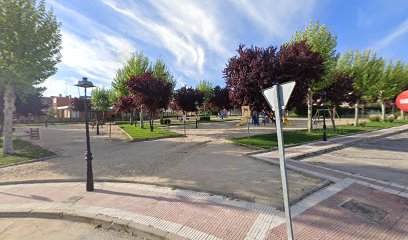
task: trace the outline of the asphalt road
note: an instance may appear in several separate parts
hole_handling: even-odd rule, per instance
[[[408,186],[408,132],[388,137],[366,141],[358,143],[351,147],[306,159],[301,161],[318,164],[327,167],[344,171],[369,177],[385,181],[392,182],[406,186]]]

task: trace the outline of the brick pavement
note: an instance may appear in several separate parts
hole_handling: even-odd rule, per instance
[[[12,212],[42,213],[45,217],[50,211],[61,215],[65,213],[90,214],[94,217],[103,216],[109,218],[111,222],[121,221],[127,226],[134,224],[144,225],[149,233],[159,229],[165,233],[164,237],[178,236],[189,239],[285,239],[286,229],[284,215],[281,211],[259,204],[225,198],[204,193],[153,186],[149,185],[117,183],[96,183],[96,192],[85,192],[83,183],[43,183],[37,184],[5,185],[0,187],[0,217],[7,217]],[[361,185],[357,180],[346,178],[309,196],[292,206],[294,222],[294,230],[296,239],[358,239],[386,239],[380,236],[386,236],[390,239],[403,239],[404,235],[408,228],[407,216],[408,206],[408,196],[399,193],[391,193]],[[374,223],[339,207],[343,203],[351,199],[355,199],[375,206],[385,210],[389,213],[381,224]]]

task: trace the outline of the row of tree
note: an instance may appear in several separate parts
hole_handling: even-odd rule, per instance
[[[182,111],[183,113],[196,111],[197,107],[201,107],[206,111],[213,111],[218,112],[224,109],[230,109],[228,89],[218,86],[214,87],[209,81],[201,81],[196,88],[183,87],[175,91],[175,82],[170,71],[162,60],[157,60],[154,64],[142,53],[135,53],[127,62],[124,67],[118,70],[115,78],[112,84],[112,89],[109,93],[105,90],[97,89],[97,93],[92,92],[92,103],[95,107],[96,102],[100,102],[102,91],[106,99],[110,99],[111,103],[114,103],[118,113],[121,112],[129,113],[131,124],[136,123],[134,116],[137,111],[140,115],[140,125],[144,128],[143,117],[144,113],[148,115],[151,131],[153,131],[153,121],[155,114],[162,112],[170,107],[175,110]],[[100,106],[103,108],[107,106]]]
[[[358,105],[362,102],[380,102],[382,106],[382,118],[385,119],[385,101],[395,99],[396,95],[408,86],[408,66],[401,61],[394,62],[377,56],[372,50],[356,51],[347,51],[341,55],[336,52],[337,38],[325,25],[320,25],[318,21],[309,25],[305,30],[297,31],[289,41],[278,48],[274,46],[264,48],[251,46],[247,48],[243,45],[238,46],[237,55],[231,58],[223,71],[231,102],[236,107],[248,104],[254,111],[271,111],[262,94],[262,90],[278,83],[284,83],[290,81],[296,81],[296,86],[287,107],[291,109],[307,105],[308,111],[308,130],[313,131],[312,116],[313,104],[321,104],[323,99],[322,93],[324,92],[324,98],[331,104],[332,116],[339,105],[345,102],[355,106],[356,111],[355,124],[358,124]]]

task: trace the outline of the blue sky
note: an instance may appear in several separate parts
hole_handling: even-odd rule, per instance
[[[42,84],[48,89],[44,92],[45,96],[64,94],[78,96],[78,89],[73,86],[81,77],[86,76],[96,85],[109,88],[117,70],[123,65],[133,52],[141,51],[153,61],[159,58],[163,59],[172,71],[179,87],[184,85],[195,86],[201,79],[209,80],[215,85],[224,85],[222,71],[229,58],[235,55],[237,47],[241,43],[260,46],[279,45],[289,40],[292,34],[299,29],[304,29],[309,22],[317,20],[333,28],[333,32],[338,36],[338,53],[350,49],[359,49],[370,48],[377,51],[380,56],[408,61],[408,1],[404,0],[383,1],[377,0],[363,0],[357,1],[347,0],[241,0],[157,0],[153,1],[133,0],[46,0],[47,4],[53,8],[62,26],[62,62],[58,65],[59,71]]]

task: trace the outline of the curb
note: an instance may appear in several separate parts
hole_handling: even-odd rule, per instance
[[[223,192],[215,190],[205,190],[197,188],[191,187],[186,187],[175,185],[165,185],[153,183],[149,183],[138,181],[123,180],[111,179],[95,178],[94,180],[95,184],[97,182],[101,183],[105,182],[110,183],[125,183],[134,184],[147,185],[161,187],[170,189],[175,190],[179,189],[182,190],[198,192],[206,193],[210,195],[217,195],[229,198],[229,199],[233,199],[250,202],[257,203],[254,198],[250,197],[243,196],[236,194],[228,192]],[[14,185],[25,184],[31,184],[54,183],[84,183],[85,185],[86,179],[74,178],[76,179],[55,179],[33,180],[24,180],[16,181],[0,182],[0,186]],[[273,207],[275,206],[270,206]]]
[[[346,148],[356,143],[375,139],[380,138],[387,137],[395,135],[406,132],[408,132],[408,129],[404,129],[396,131],[390,133],[386,133],[381,135],[363,138],[361,139],[356,139],[352,141],[343,143],[335,144],[334,146],[326,148],[312,152],[295,155],[290,157],[290,159],[296,160],[300,160],[316,156],[330,152]],[[245,155],[250,156],[261,154],[277,150],[279,148],[273,148],[269,149],[266,149],[245,154]],[[312,144],[317,142],[321,142],[322,141],[319,140],[315,141],[304,143],[290,145],[284,147],[287,148],[296,147],[296,146]],[[349,136],[354,136],[360,134],[369,133],[367,132],[363,132],[365,133],[359,133],[347,135],[340,136],[332,138],[331,137],[332,140],[337,138]],[[387,130],[385,129],[379,129],[381,130],[377,130],[369,131],[369,132],[373,132],[383,130]],[[243,146],[248,147],[248,145],[244,144],[236,144]],[[400,126],[395,126],[398,127],[402,127]],[[391,129],[393,128],[389,128],[387,129]]]
[[[383,138],[399,134],[406,132],[408,132],[408,129],[402,129],[404,130],[400,130],[389,133],[386,133],[381,135],[363,138],[361,139],[357,139],[353,141],[343,143],[339,145],[319,150],[312,152],[291,156],[290,158],[294,160],[300,160],[320,155],[338,150],[340,150],[351,146],[357,143],[363,142],[380,138]]]
[[[114,125],[117,127],[126,135],[129,140],[128,142],[138,142],[151,141],[161,139],[170,138],[174,138],[183,137],[185,136],[181,134],[173,136],[165,137],[148,138],[138,139],[136,139],[131,136],[123,129],[119,126],[118,125]]]
[[[97,227],[101,227],[105,229],[128,233],[142,238],[155,239],[186,239],[172,233],[146,225],[122,219],[115,218],[104,215],[81,212],[68,210],[45,210],[27,209],[24,211],[0,211],[0,218],[30,218],[53,219],[57,219],[74,222],[79,222],[94,225]]]

